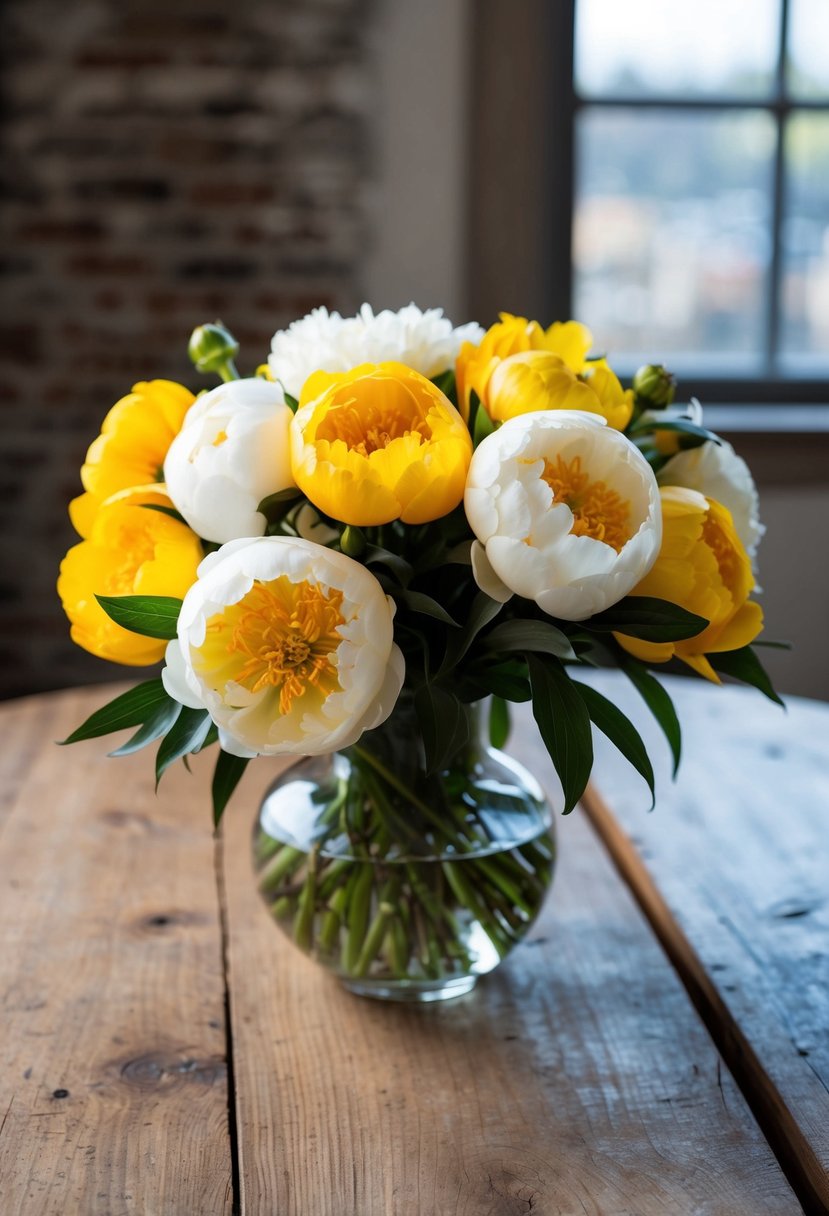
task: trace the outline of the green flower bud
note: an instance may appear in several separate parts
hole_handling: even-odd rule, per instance
[[[365,536],[359,527],[348,525],[343,530],[340,537],[340,549],[344,554],[353,558],[358,558],[364,553],[366,546]]]
[[[654,409],[662,409],[673,403],[676,389],[676,379],[664,366],[651,364],[643,366],[635,373],[632,386],[638,402],[644,407]]]
[[[197,326],[192,333],[188,346],[188,354],[199,373],[216,373],[225,381],[239,378],[233,362],[239,351],[239,344],[230,332],[220,323]]]

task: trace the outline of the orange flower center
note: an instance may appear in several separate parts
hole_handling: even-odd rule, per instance
[[[316,439],[332,441],[342,440],[349,449],[367,457],[374,452],[385,448],[396,439],[413,434],[429,440],[431,433],[426,417],[405,387],[389,380],[383,381],[366,380],[361,384],[359,398],[348,388],[339,400],[335,400],[328,409],[316,432]]]
[[[340,688],[332,656],[342,641],[338,630],[345,622],[341,609],[343,594],[306,581],[294,583],[283,575],[268,583],[256,582],[244,598],[210,620],[208,627],[209,662],[216,654],[217,648],[239,664],[232,672],[231,679],[255,693],[267,687],[279,689],[279,713],[288,714],[295,699],[314,689],[323,698]]]
[[[618,553],[631,537],[630,504],[603,481],[591,481],[588,473],[581,469],[581,457],[577,456],[568,462],[559,453],[554,464],[545,460],[542,478],[552,490],[554,502],[567,504],[574,516],[571,534],[579,536],[589,536],[610,546]]]

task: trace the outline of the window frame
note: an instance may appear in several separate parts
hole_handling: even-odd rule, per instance
[[[468,254],[470,305],[491,320],[499,308],[551,319],[571,316],[573,293],[572,236],[576,173],[576,121],[586,108],[618,108],[659,110],[767,112],[774,118],[776,135],[772,184],[772,257],[768,272],[766,320],[766,371],[756,376],[705,375],[704,367],[680,377],[704,401],[726,405],[777,404],[805,405],[829,403],[828,378],[780,375],[773,364],[779,345],[782,266],[781,232],[785,209],[785,131],[790,115],[803,112],[829,112],[829,99],[797,99],[789,95],[786,77],[790,0],[781,0],[774,92],[766,99],[743,99],[724,96],[699,98],[665,97],[581,96],[576,90],[574,66],[577,0],[523,0],[520,6],[504,6],[501,0],[476,0],[471,57],[472,111]],[[523,208],[516,200],[513,184],[523,188]],[[509,183],[503,181],[503,163],[509,164]],[[512,229],[506,241],[504,227],[509,221]]]

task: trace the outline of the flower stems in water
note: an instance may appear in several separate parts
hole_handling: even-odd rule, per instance
[[[296,944],[345,976],[356,980],[395,983],[434,981],[487,970],[523,936],[538,911],[550,880],[554,852],[550,837],[540,829],[537,838],[498,849],[482,820],[457,792],[457,773],[450,793],[438,775],[429,779],[435,805],[363,747],[351,749],[352,765],[348,778],[334,782],[317,818],[319,827],[313,847],[307,853],[291,844],[280,844],[261,831],[255,849],[261,885],[275,919],[287,928]]]

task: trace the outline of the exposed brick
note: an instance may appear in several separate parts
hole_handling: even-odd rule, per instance
[[[80,490],[78,468],[108,409],[138,381],[162,375],[200,389],[213,382],[195,374],[185,355],[189,332],[199,322],[222,318],[242,341],[240,368],[250,372],[266,357],[273,330],[320,304],[350,312],[356,306],[365,228],[363,214],[372,77],[367,55],[373,9],[365,0],[148,0],[6,0],[0,19],[0,55],[4,98],[1,188],[6,246],[0,265],[0,351],[5,350],[0,402],[4,425],[0,494],[6,525],[0,534],[0,696],[137,674],[95,659],[72,645],[53,586],[64,550],[77,542],[65,506]]]

